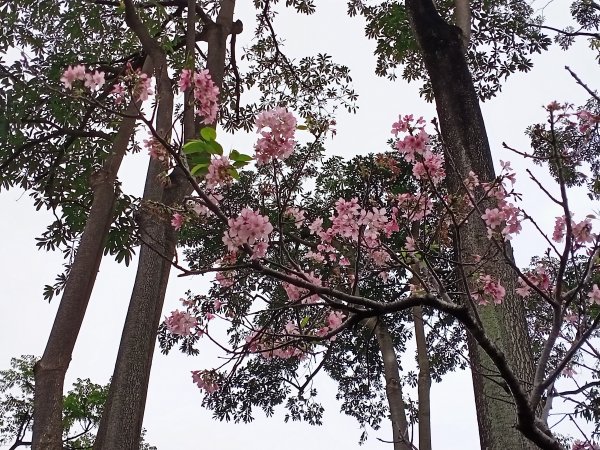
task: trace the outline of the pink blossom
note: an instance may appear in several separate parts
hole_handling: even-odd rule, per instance
[[[531,288],[526,283],[523,279],[519,278],[518,281],[519,285],[520,286],[515,289],[516,294],[524,298],[529,297],[531,294]]]
[[[172,333],[177,335],[188,336],[192,334],[190,330],[198,325],[197,320],[191,316],[188,312],[183,312],[176,310],[170,313],[172,314],[166,320],[166,326],[168,330]]]
[[[493,230],[503,222],[504,216],[501,211],[497,208],[489,209],[491,208],[486,208],[485,213],[481,217],[485,222],[488,227]]]
[[[172,217],[171,224],[176,231],[180,230],[185,220],[184,216],[179,213],[174,213]]]
[[[183,92],[190,88],[192,84],[192,70],[188,69],[182,69],[178,83],[178,84],[180,92]]]
[[[115,95],[115,104],[117,105],[121,104],[124,98],[125,94],[125,87],[120,83],[114,85],[112,91],[110,93]]]
[[[219,155],[212,159],[208,168],[208,172],[205,177],[207,188],[212,189],[220,185],[228,185],[232,183],[233,179],[231,172],[233,168],[228,157]]]
[[[556,217],[554,229],[552,239],[556,242],[561,242],[563,239],[565,235],[566,224],[565,220],[565,216],[563,215],[564,216]]]
[[[344,320],[345,315],[343,312],[339,311],[331,311],[327,317],[327,326],[328,324],[330,330],[335,330],[335,329],[340,327],[340,326]]]
[[[293,151],[295,144],[294,136],[296,128],[297,122],[293,115],[284,108],[280,107],[274,109],[262,112],[256,116],[256,124],[260,137],[255,146],[257,164],[262,165],[276,159],[283,160],[289,157]]]
[[[75,66],[70,66],[64,71],[62,76],[59,80],[62,82],[66,89],[71,89],[74,82],[78,80],[85,80],[86,74],[84,65],[77,65]]]
[[[445,171],[443,165],[444,162],[443,155],[434,153],[428,150],[423,153],[423,157],[417,162],[413,166],[412,172],[416,179],[425,179],[430,181],[435,185],[439,184],[445,177]]]
[[[205,69],[195,73],[194,78],[194,96],[198,107],[196,114],[203,117],[203,123],[207,125],[214,123],[216,120],[218,109],[218,104],[219,88],[214,83],[208,70]]]
[[[600,305],[600,290],[597,285],[598,284],[594,284],[592,287],[592,291],[588,292],[588,297],[590,300],[592,304],[596,304]]]
[[[91,90],[95,90],[96,88],[100,88],[105,82],[104,76],[105,76],[104,72],[95,71],[94,73],[87,73],[85,76],[85,80],[84,85]]]
[[[581,133],[585,133],[596,124],[600,123],[600,115],[596,115],[586,110],[582,110],[576,114],[579,120],[579,130]]]
[[[591,441],[587,441],[575,440],[573,443],[573,445],[571,450],[600,450],[600,445],[595,442]]]
[[[595,234],[591,233],[592,225],[590,219],[585,219],[584,221],[577,223],[572,223],[572,232],[576,243],[580,245],[587,243],[594,242]]]
[[[193,206],[192,208],[195,213],[200,216],[209,216],[213,214],[213,213],[204,202],[203,200],[197,197],[194,197],[193,202]],[[206,194],[211,202],[215,205],[218,206],[223,199],[222,195],[216,192],[212,191],[207,191]]]
[[[152,93],[153,93],[151,85],[151,78],[145,73],[140,73],[136,80],[133,91],[133,95],[135,99],[139,101],[143,101],[147,100]]]
[[[488,297],[492,300],[494,304],[498,304],[502,303],[506,292],[504,287],[496,280],[490,275],[480,275],[478,281],[482,286],[481,290],[476,293],[472,294],[477,300],[480,305],[484,305],[488,304]]]
[[[222,239],[230,251],[235,251],[239,247],[245,245],[252,247],[256,247],[256,252],[253,258],[264,256],[266,249],[266,244],[269,238],[269,234],[274,230],[267,217],[262,215],[248,208],[244,208],[237,218],[228,220],[229,229],[225,233]]]
[[[220,388],[216,374],[212,371],[203,370],[201,371],[192,371],[192,378],[193,382],[197,384],[198,387],[205,390],[209,394],[214,392],[220,389]]]
[[[166,148],[162,144],[159,140],[154,137],[150,137],[148,140],[144,140],[144,144],[148,152],[149,156],[153,159],[158,160],[164,163],[168,163],[170,156]]]

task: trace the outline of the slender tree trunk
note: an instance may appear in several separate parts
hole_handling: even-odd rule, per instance
[[[157,217],[148,209],[142,209],[140,216],[142,241],[136,278],[124,327],[108,399],[94,446],[94,450],[138,450],[154,348],[171,266],[177,242],[177,236],[171,225],[169,217]],[[205,25],[207,32],[208,48],[207,67],[215,84],[220,88],[224,77],[227,38],[232,28],[235,0],[223,0],[216,22]],[[191,189],[181,170],[175,169],[168,187],[163,188],[157,180],[153,161],[151,161],[143,200],[157,200],[170,207],[182,202]],[[163,93],[158,100],[163,102]]]
[[[490,149],[483,119],[471,76],[464,55],[460,29],[446,23],[438,14],[432,0],[405,0],[413,31],[420,46],[433,89],[446,153],[447,183],[452,192],[461,190],[463,180],[471,170],[479,175],[481,181],[492,181],[495,177]],[[509,449],[514,450],[533,448],[515,428],[516,422],[515,408],[510,395],[502,386],[502,381],[492,362],[473,340],[469,338],[469,348],[482,449],[491,450]],[[489,263],[484,269],[498,278],[506,289],[507,295],[501,307],[476,308],[487,334],[505,353],[509,364],[526,387],[533,379],[533,358],[522,303],[515,297],[516,277],[500,255],[497,260]],[[483,221],[476,214],[462,229],[456,230],[457,244],[457,256],[466,262],[475,255],[485,255],[490,244]],[[506,245],[506,251],[512,259],[511,248]]]
[[[32,445],[32,449],[62,450],[62,431],[63,391],[65,375],[71,360],[72,354],[84,317],[101,261],[106,239],[114,216],[115,182],[120,165],[128,147],[128,142],[134,131],[136,118],[124,118],[112,144],[112,151],[100,170],[93,174],[90,182],[93,193],[93,199],[89,215],[69,274],[55,319],[43,356],[35,365],[34,417]],[[139,104],[132,103],[125,112],[129,115],[136,115]],[[151,70],[151,61],[147,58],[143,68],[146,73]]]
[[[423,317],[422,306],[417,306],[412,309],[413,320],[415,327],[415,334],[417,354],[417,360],[419,369],[418,384],[418,412],[419,434],[419,450],[432,450],[431,435],[431,417],[430,410],[431,406],[430,397],[431,380],[429,359]]]
[[[370,318],[365,323],[365,327],[374,331],[375,335],[380,351],[384,367],[384,374],[386,385],[386,392],[392,425],[394,450],[412,450],[413,448],[408,435],[408,423],[406,417],[401,385],[400,380],[399,367],[392,337],[385,323],[380,318]]]

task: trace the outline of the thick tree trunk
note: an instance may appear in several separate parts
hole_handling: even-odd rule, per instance
[[[418,413],[419,435],[419,450],[432,450],[431,435],[431,417],[430,410],[431,406],[430,397],[431,380],[429,360],[423,316],[423,311],[421,306],[417,306],[412,309],[413,320],[415,327],[415,335],[417,355],[417,361],[419,369],[418,384]]]
[[[124,118],[113,142],[111,153],[100,170],[93,174],[91,181],[93,199],[90,211],[64,290],[51,332],[43,355],[34,368],[35,380],[34,413],[32,449],[62,450],[62,431],[63,389],[65,377],[93,288],[101,261],[106,239],[114,216],[115,184],[117,174],[135,126],[136,120],[132,118]],[[129,115],[136,115],[139,105],[132,103],[125,112]],[[147,58],[143,69],[146,73],[151,71],[151,62]]]
[[[136,278],[124,327],[108,399],[94,446],[94,450],[138,450],[157,329],[159,324],[173,256],[176,248],[177,236],[170,224],[170,217],[158,217],[149,209],[142,209],[140,216],[142,242]],[[219,14],[216,23],[206,24],[208,44],[207,67],[215,84],[220,88],[224,77],[227,38],[232,28],[235,0],[222,0]],[[175,169],[168,187],[164,189],[156,177],[157,171],[153,160],[149,168],[143,200],[153,200],[171,206],[182,202],[191,191],[189,184],[180,170]]]
[[[484,123],[470,73],[464,56],[460,30],[446,23],[438,14],[432,0],[405,0],[413,31],[422,50],[425,63],[433,88],[446,154],[447,183],[451,191],[459,191],[470,170],[479,175],[481,181],[492,181],[495,177],[492,159]],[[515,428],[516,420],[515,409],[510,395],[502,386],[502,381],[492,362],[473,340],[469,338],[469,347],[482,449],[491,450],[508,449],[515,450],[533,448]],[[533,360],[523,307],[519,299],[515,297],[516,276],[499,255],[497,260],[488,264],[485,269],[500,280],[507,294],[502,306],[478,308],[477,312],[488,335],[505,353],[509,364],[527,389],[533,378]],[[474,255],[485,255],[490,244],[483,221],[475,214],[467,224],[455,233],[460,239],[459,254],[465,262]],[[511,249],[508,245],[506,251],[512,257]]]

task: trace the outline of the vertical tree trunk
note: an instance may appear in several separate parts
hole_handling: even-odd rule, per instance
[[[124,327],[108,399],[94,446],[94,450],[138,450],[157,329],[159,324],[173,256],[175,252],[177,237],[167,217],[158,217],[146,208],[140,213],[140,226],[143,239],[141,247],[136,278]],[[207,67],[215,84],[220,88],[224,77],[227,38],[232,28],[235,0],[222,0],[216,23],[206,24],[208,45]],[[157,200],[168,206],[181,203],[191,189],[181,170],[175,169],[168,187],[162,188],[157,179],[155,165],[151,160],[143,200]],[[163,101],[163,94],[159,94],[159,102]]]
[[[365,324],[367,328],[374,329],[375,335],[380,351],[384,367],[384,374],[386,385],[386,392],[392,425],[394,450],[409,450],[413,449],[408,436],[408,424],[405,412],[405,406],[402,395],[402,386],[400,382],[400,377],[397,356],[394,347],[393,340],[388,328],[382,320],[377,318],[371,318]]]
[[[415,333],[417,356],[417,360],[419,369],[418,384],[418,412],[419,434],[419,450],[432,450],[431,435],[430,395],[431,381],[430,369],[426,337],[423,319],[423,313],[421,305],[412,309],[413,320],[415,327]]]
[[[134,131],[136,118],[124,118],[116,135],[112,147],[112,151],[99,171],[93,174],[90,181],[93,194],[92,204],[81,239],[68,276],[60,303],[43,356],[34,367],[35,380],[32,449],[62,450],[62,420],[64,379],[71,360],[72,354],[86,311],[102,257],[106,239],[113,219],[115,196],[115,182],[120,165],[128,147],[128,142]],[[136,115],[140,104],[131,103],[126,112],[127,115]],[[147,58],[143,68],[146,73],[151,71],[151,61]]]
[[[446,153],[447,182],[451,191],[459,191],[463,181],[471,170],[479,175],[481,181],[492,181],[495,177],[490,149],[483,119],[470,73],[464,56],[460,30],[446,23],[438,14],[432,0],[405,0],[413,31],[419,44],[432,85]],[[510,394],[502,387],[501,378],[488,357],[475,343],[473,339],[468,340],[480,434],[481,448],[488,450],[512,449],[516,450],[533,448],[515,428],[516,420],[515,410]],[[510,365],[525,385],[533,379],[533,358],[522,303],[515,296],[516,276],[499,255],[498,260],[489,263],[485,269],[500,280],[507,294],[502,306],[478,308],[478,313],[487,334],[504,352]],[[461,241],[456,253],[470,258],[474,255],[484,255],[490,244],[483,221],[476,215],[460,230],[455,230]],[[512,258],[511,250],[508,245],[505,249]]]

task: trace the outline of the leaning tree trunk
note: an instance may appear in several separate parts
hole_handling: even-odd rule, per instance
[[[469,171],[477,173],[483,183],[493,181],[495,177],[490,149],[483,119],[471,76],[463,52],[463,44],[460,29],[448,24],[440,17],[431,0],[405,0],[412,28],[423,54],[424,61],[432,84],[446,154],[447,184],[452,193],[460,191]],[[474,339],[469,339],[469,350],[482,449],[491,450],[509,449],[514,450],[533,448],[515,428],[516,420],[515,409],[510,394],[503,388],[498,372],[483,350],[475,344]],[[507,294],[502,306],[481,308],[477,310],[486,333],[504,352],[513,370],[526,387],[533,379],[533,358],[522,304],[515,296],[516,276],[499,255],[497,260],[488,263],[484,269],[498,278],[506,289]],[[475,255],[485,255],[490,245],[484,222],[475,214],[469,222],[455,232],[458,242],[457,251],[466,263]],[[512,250],[507,245],[506,252],[512,258]]]
[[[129,117],[123,119],[114,140],[111,153],[105,161],[101,169],[92,175],[90,182],[93,193],[92,205],[68,276],[60,303],[43,356],[34,366],[35,382],[32,448],[36,449],[53,450],[62,450],[63,446],[62,442],[63,426],[62,421],[64,380],[95,282],[110,227],[114,216],[115,184],[117,174],[135,127],[136,119]],[[132,102],[126,111],[127,116],[136,116],[140,104]],[[147,73],[151,71],[151,61],[147,57],[142,71]]]
[[[94,448],[95,450],[138,450],[154,348],[173,256],[177,244],[177,235],[170,224],[169,217],[157,215],[153,208],[142,208],[140,215],[140,232],[142,237],[138,270],[122,335],[107,404],[100,425]],[[225,74],[226,43],[228,35],[231,34],[235,0],[221,0],[221,7],[216,21],[205,25],[208,44],[207,66],[213,81],[220,88]],[[161,169],[155,161],[150,161],[143,200],[146,205],[148,201],[158,201],[167,206],[179,205],[192,190],[182,171],[176,168],[167,187],[163,186],[156,176]],[[147,40],[150,37],[138,18],[139,23],[130,25],[140,38],[145,49],[154,45]],[[131,1],[125,2],[130,20],[137,18]],[[170,116],[169,114],[169,128],[156,128],[166,136],[166,130],[170,131]],[[159,91],[159,103],[165,100]],[[165,80],[169,80],[165,70]],[[164,51],[154,48],[154,51]]]

